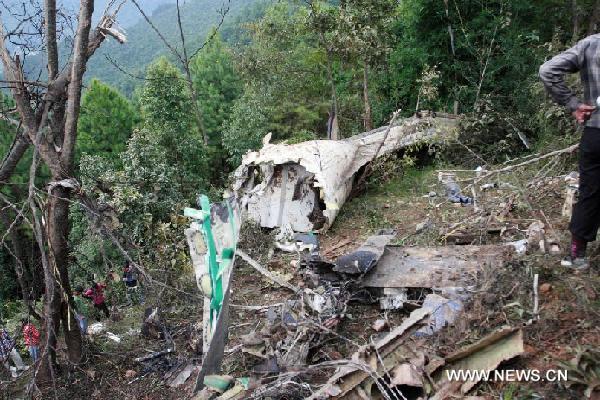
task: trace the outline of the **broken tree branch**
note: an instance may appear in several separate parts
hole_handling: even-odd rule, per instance
[[[579,143],[578,143],[564,149],[553,151],[532,159],[516,164],[505,167],[497,170],[493,170],[483,174],[474,181],[477,183],[493,175],[510,171],[514,169],[522,167],[539,161],[548,158],[560,155],[567,153],[572,153],[579,148]]]
[[[162,351],[154,352],[146,356],[135,358],[134,361],[139,362],[147,361],[148,360],[162,356],[173,352],[173,348],[168,348]]]
[[[254,260],[251,257],[241,250],[237,249],[235,254],[237,255],[251,266],[260,273],[272,281],[296,293],[300,293],[301,289],[278,277]]]
[[[363,172],[357,181],[355,187],[360,189],[364,183],[367,177],[371,172],[373,163],[377,158],[388,137],[391,130],[400,115],[401,110],[396,110],[393,114],[391,119],[387,127],[382,139],[377,148],[377,149],[370,162],[366,164],[366,166]]]
[[[112,37],[117,40],[120,44],[123,44],[127,42],[127,39],[125,35],[121,32],[114,28],[108,27],[100,27],[99,30],[104,34]]]

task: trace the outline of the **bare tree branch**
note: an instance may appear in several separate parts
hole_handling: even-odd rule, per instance
[[[30,143],[24,135],[23,133],[19,132],[15,135],[15,139],[8,153],[2,162],[0,166],[0,187],[5,183],[7,183],[14,172],[17,165],[25,153],[28,148]]]
[[[0,21],[0,55],[4,68],[4,75],[5,79],[15,82],[16,86],[12,91],[12,94],[15,101],[25,129],[29,131],[35,127],[35,121],[33,108],[31,108],[29,92],[23,83],[23,72],[20,63],[15,60],[11,57],[6,45],[5,38],[5,30],[3,25]]]
[[[182,43],[184,59],[182,62],[189,90],[192,97],[194,112],[198,128],[203,138],[203,142],[205,146],[208,145],[208,136],[205,129],[202,113],[199,103],[198,94],[193,83],[189,64],[190,60],[188,57],[185,42],[185,37],[181,20],[179,0],[176,1],[178,27]]]
[[[49,86],[48,85],[42,82],[26,80],[18,81],[4,80],[0,80],[0,82],[5,83],[15,84],[20,84],[33,86],[37,86],[46,88]]]
[[[166,39],[154,24],[140,6],[136,0],[131,0],[136,7],[139,11],[145,20],[159,37],[163,43],[181,62],[183,65],[186,62],[182,56]]]
[[[72,175],[72,162],[77,134],[77,122],[79,117],[83,75],[86,69],[86,65],[89,57],[88,52],[89,35],[91,27],[91,20],[94,8],[94,0],[82,0],[81,3],[79,17],[79,23],[75,40],[73,62],[70,81],[67,95],[69,100],[67,104],[63,146],[62,147],[61,162],[68,175]]]
[[[226,15],[229,13],[231,0],[227,0],[227,5],[222,7],[222,8],[219,12],[221,17],[216,27],[212,31],[210,35],[201,46],[194,51],[188,61],[190,61],[202,50],[212,41],[220,29],[224,22]],[[179,15],[179,9],[178,12]]]
[[[54,80],[58,73],[59,66],[58,49],[56,33],[56,0],[45,0],[45,36],[46,36],[48,76],[49,80]]]

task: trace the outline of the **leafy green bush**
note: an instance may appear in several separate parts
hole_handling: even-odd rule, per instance
[[[469,167],[483,166],[503,162],[520,154],[526,152],[535,138],[534,133],[530,128],[531,122],[525,120],[523,115],[516,113],[509,113],[497,110],[497,105],[487,96],[477,104],[475,112],[465,116],[460,120],[457,137],[448,142],[442,152],[441,158],[451,164]]]

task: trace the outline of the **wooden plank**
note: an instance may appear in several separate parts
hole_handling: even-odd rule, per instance
[[[455,246],[433,247],[415,247],[387,246],[385,251],[375,268],[366,275],[363,283],[364,287],[393,288],[405,288],[412,287],[425,288],[461,286],[473,279],[486,264],[495,267],[501,267],[509,257],[509,251],[506,246],[490,245],[482,246]]]

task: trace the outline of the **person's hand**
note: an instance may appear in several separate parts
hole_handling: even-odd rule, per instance
[[[581,104],[572,114],[575,118],[579,124],[583,124],[590,118],[591,114],[595,111],[596,107],[591,106],[586,104]]]

